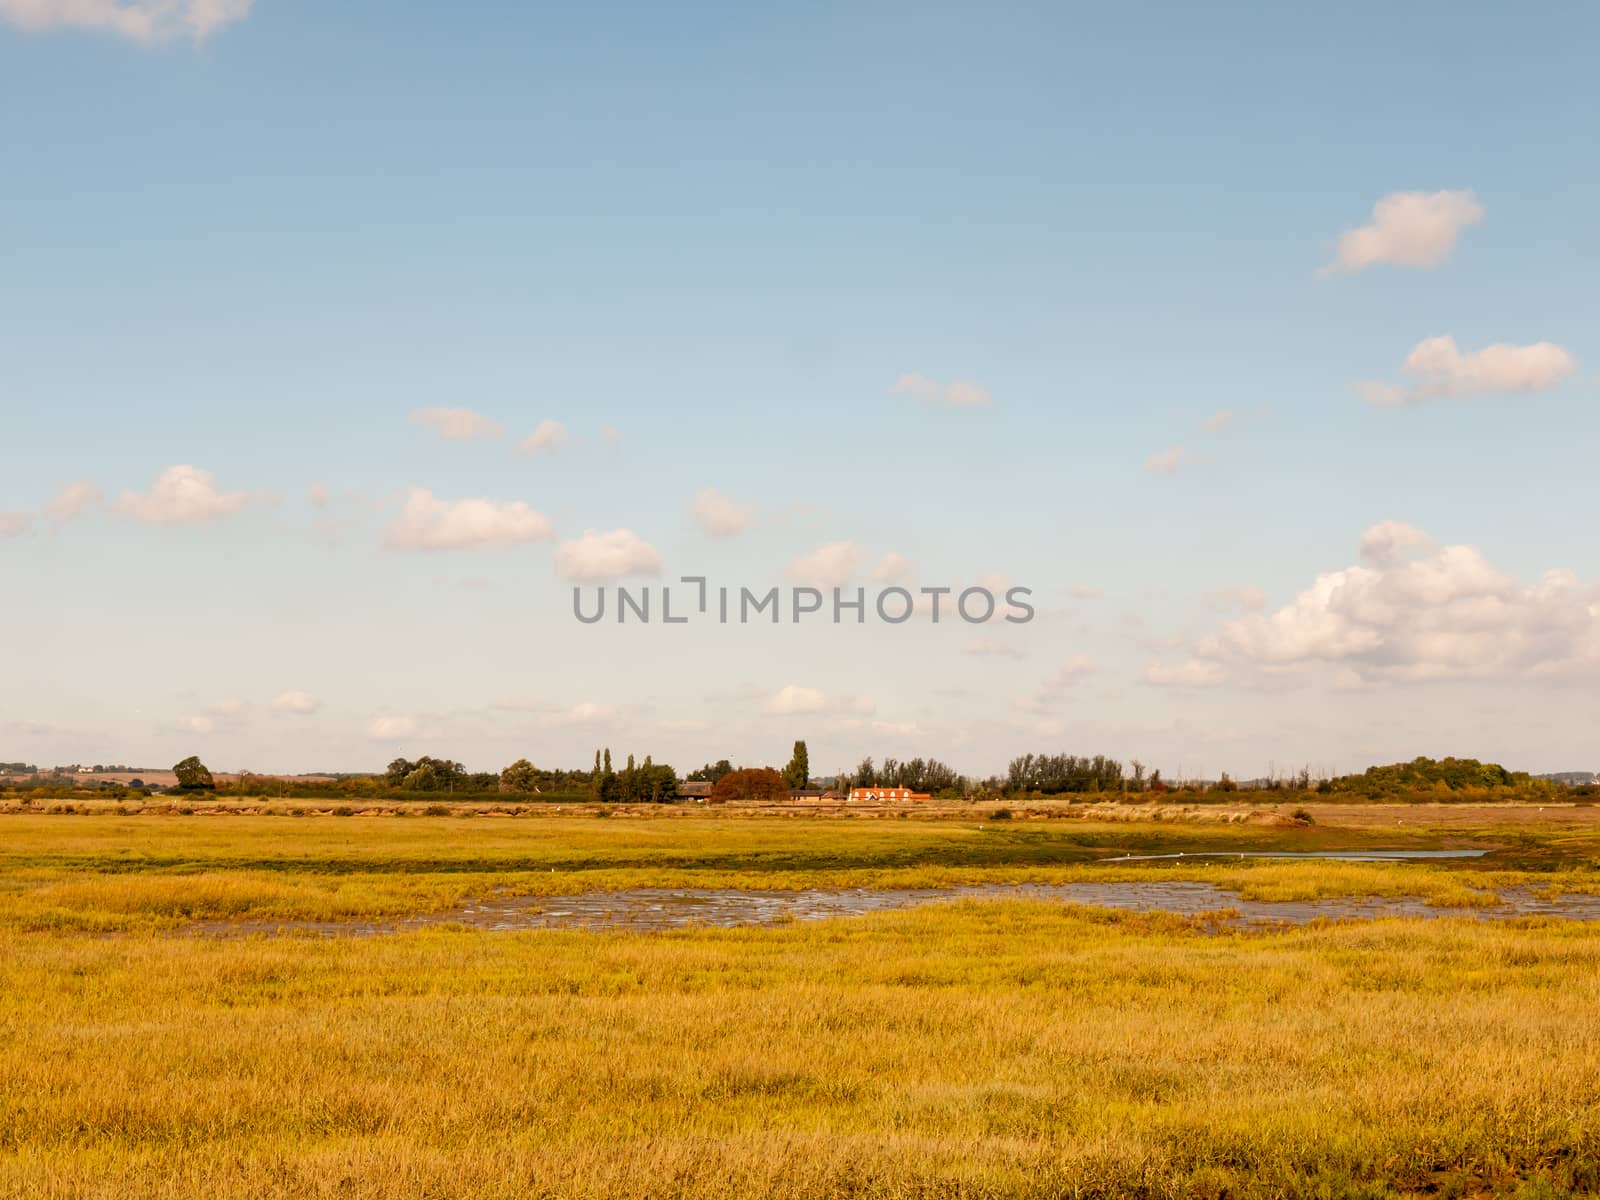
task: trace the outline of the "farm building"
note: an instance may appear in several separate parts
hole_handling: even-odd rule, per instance
[[[906,787],[852,787],[849,796],[850,802],[867,801],[896,801],[919,802],[931,799],[931,794],[915,792]]]

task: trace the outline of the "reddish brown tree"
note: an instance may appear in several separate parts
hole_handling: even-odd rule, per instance
[[[716,781],[710,797],[713,803],[722,803],[734,800],[765,802],[786,800],[788,796],[788,787],[782,775],[769,768],[736,770]]]

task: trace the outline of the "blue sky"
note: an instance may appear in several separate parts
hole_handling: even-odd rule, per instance
[[[197,750],[218,769],[356,769],[427,751],[491,769],[524,754],[543,764],[584,764],[599,743],[677,763],[782,761],[799,735],[822,769],[874,755],[934,754],[981,773],[1030,748],[1114,753],[1197,774],[1465,752],[1535,769],[1588,768],[1597,694],[1595,275],[1600,249],[1592,6],[1353,5],[1317,15],[1266,5],[1105,10],[983,5],[531,7],[217,0],[0,0],[0,96],[8,171],[0,250],[0,399],[7,449],[0,489],[0,570],[10,582],[0,646],[0,759],[161,763]],[[580,628],[558,556],[587,531],[625,531],[658,554],[657,587],[687,573],[753,586],[796,581],[794,562],[834,544],[862,585],[885,554],[903,555],[914,587],[1000,575],[1033,588],[1042,613],[1026,628]],[[436,550],[387,546],[409,489],[541,513],[553,541],[497,524],[487,541]],[[208,472],[216,490],[181,511],[134,500],[176,465]],[[448,440],[413,415],[434,408],[477,413],[502,435]],[[751,518],[735,535],[712,536],[691,515],[708,487]],[[1377,260],[1317,277],[1361,227],[1376,231]],[[1456,349],[1442,373],[1403,369],[1419,345],[1448,336]],[[1366,381],[1416,385],[1410,405],[1367,403]],[[1415,194],[1418,219],[1384,224],[1374,206]],[[565,437],[537,454],[515,448],[545,420]],[[87,488],[70,518],[49,508],[75,482]],[[988,403],[943,404],[958,380]],[[1383,521],[1421,533],[1361,542]]]

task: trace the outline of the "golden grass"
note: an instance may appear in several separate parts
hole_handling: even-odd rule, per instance
[[[247,939],[0,933],[0,1196],[104,1198],[670,1196],[1375,1196],[1413,1192],[1578,1194],[1600,1185],[1600,936],[1579,925],[1516,926],[1451,920],[1320,927],[1262,937],[1210,933],[1177,918],[1116,917],[1040,904],[972,902],[812,925],[651,935],[434,931],[368,939]]]
[[[1600,1193],[1600,927],[1563,922],[1383,921],[1244,935],[1199,919],[1111,914],[1024,901],[968,902],[821,923],[660,934],[472,931],[447,926],[368,938],[190,936],[196,920],[362,920],[438,912],[495,890],[534,895],[644,886],[827,887],[1200,878],[1262,901],[1415,894],[1441,905],[1485,905],[1497,889],[1596,890],[1594,834],[1454,829],[1451,834],[1514,849],[1510,865],[1223,861],[1104,864],[1106,854],[1437,844],[1431,833],[1117,823],[696,819],[325,819],[0,816],[0,1198],[433,1197],[472,1200],[531,1197],[1112,1197],[1573,1196]]]
[[[317,819],[10,815],[0,818],[0,928],[102,931],[171,927],[192,921],[313,921],[372,920],[447,912],[466,900],[491,894],[535,896],[644,887],[821,888],[925,888],[1000,883],[1053,883],[1193,879],[1236,890],[1246,900],[1292,901],[1361,896],[1416,896],[1440,907],[1491,908],[1504,888],[1532,886],[1551,894],[1600,891],[1595,835],[1546,834],[1562,855],[1532,871],[1453,863],[1353,863],[1200,858],[1139,864],[1100,861],[1114,854],[1234,850],[1305,850],[1439,844],[1429,831],[1290,830],[1239,825],[1172,826],[1085,822],[1013,822],[723,818],[602,820],[588,817],[471,820],[454,817]],[[1454,839],[1493,846],[1496,830]],[[1518,845],[1535,855],[1543,845],[1520,832]]]

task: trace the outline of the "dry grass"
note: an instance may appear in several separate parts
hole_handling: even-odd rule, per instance
[[[1179,918],[1120,916],[1028,902],[972,902],[815,924],[654,934],[426,930],[364,939],[201,938],[165,932],[199,918],[367,917],[434,911],[498,885],[530,892],[682,882],[766,886],[1186,877],[1220,882],[1260,899],[1419,893],[1447,903],[1515,882],[1593,886],[1589,843],[1528,836],[1514,846],[1539,871],[1297,862],[1101,866],[1092,859],[1108,850],[1162,852],[1177,836],[1210,848],[1316,848],[1349,833],[1228,827],[1180,830],[1016,821],[1001,830],[968,823],[751,821],[173,820],[17,816],[0,820],[0,1197],[317,1197],[983,1197],[1574,1196],[1600,1191],[1600,928],[1555,922],[1389,921],[1246,935]]]
[[[1600,937],[1583,927],[1388,922],[1249,937],[1209,933],[1176,918],[1128,918],[1016,902],[966,904],[815,925],[646,936],[438,931],[364,940],[115,938],[8,933],[0,941],[0,1196],[55,1197],[722,1196],[1382,1195],[1435,1188],[1512,1190],[1538,1178],[1560,1195],[1600,1187]]]

